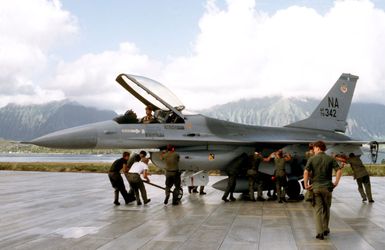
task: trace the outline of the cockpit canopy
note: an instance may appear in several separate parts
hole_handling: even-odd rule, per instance
[[[160,83],[154,80],[145,77],[126,74],[121,74],[115,79],[119,84],[128,91],[146,106],[151,105],[154,111],[154,115],[157,121],[161,123],[184,123],[185,118],[181,111],[185,108],[181,102],[170,90]],[[135,123],[136,115],[131,109],[122,116],[113,119],[119,123]]]

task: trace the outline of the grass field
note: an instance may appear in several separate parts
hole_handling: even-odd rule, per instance
[[[72,163],[64,162],[66,163],[58,162],[34,162],[30,163],[26,162],[0,162],[0,170],[23,171],[35,171],[58,172],[82,172],[103,173],[107,173],[111,165],[110,163]],[[385,164],[369,164],[365,166],[369,172],[371,176],[385,176]],[[164,174],[163,170],[156,167],[152,164],[149,164],[150,174]],[[352,171],[350,167],[343,168],[343,175],[348,176],[352,175]],[[209,174],[215,175],[219,175],[215,170]]]

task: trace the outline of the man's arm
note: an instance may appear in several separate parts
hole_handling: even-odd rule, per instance
[[[336,172],[336,176],[334,184],[333,182],[333,184],[335,188],[338,184],[342,175],[342,170],[340,167]]]
[[[122,169],[123,173],[128,173],[128,169],[129,171],[127,164],[123,164],[123,168]]]
[[[311,157],[307,162],[305,167],[304,174],[304,185],[305,189],[309,190],[312,189],[312,185],[309,185],[309,178],[310,172],[314,171],[313,170]]]
[[[306,168],[304,171],[304,183],[305,189],[309,190],[310,189],[312,188],[312,185],[309,185],[309,172]]]
[[[272,157],[273,157],[274,153],[275,152],[271,153],[268,157],[264,158],[262,156],[262,161],[265,162],[269,162]]]
[[[339,155],[336,155],[334,158],[338,161],[345,163],[349,162],[348,161],[346,158]]]
[[[292,158],[290,154],[285,154],[284,158],[286,162],[287,161],[290,161]]]
[[[167,151],[162,151],[162,154],[161,152],[160,158],[162,161],[165,160]]]
[[[144,178],[147,182],[151,182],[150,181],[148,177],[148,170],[146,169],[144,169],[143,176]]]
[[[345,157],[340,155],[336,155],[334,158],[338,161],[339,161],[342,168],[345,167],[346,164],[349,163],[349,159]]]

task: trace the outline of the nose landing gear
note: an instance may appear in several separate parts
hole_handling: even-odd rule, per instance
[[[370,147],[370,154],[372,162],[372,163],[376,163],[378,155],[379,147],[379,146],[378,142],[374,141],[373,141],[369,143]]]

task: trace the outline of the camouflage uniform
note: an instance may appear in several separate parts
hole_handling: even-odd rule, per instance
[[[258,200],[264,200],[262,196],[262,183],[259,178],[258,174],[258,170],[260,162],[261,162],[262,158],[259,154],[255,154],[251,156],[250,157],[250,165],[248,170],[247,171],[248,180],[249,188],[249,196],[250,200],[255,201],[254,191],[255,189],[255,185],[257,185]]]
[[[313,202],[313,197],[314,195],[313,190],[306,190],[305,197],[305,201],[312,202]],[[306,152],[305,155],[306,163],[313,155],[314,157],[314,151],[312,150],[310,150]],[[312,184],[312,178],[311,180],[312,173],[309,173],[309,184]]]
[[[229,200],[227,198],[230,194],[230,200],[234,201],[235,200],[236,200],[234,196],[233,195],[236,185],[236,180],[238,173],[238,169],[235,167],[231,168],[228,168],[226,172],[227,172],[228,177],[228,181],[226,189],[222,197],[222,200],[227,201]]]
[[[282,202],[282,200],[285,201],[285,190],[287,186],[286,174],[285,167],[285,159],[283,158],[274,157],[275,169],[275,177],[277,194],[278,198],[278,202]]]
[[[332,180],[332,173],[333,169],[337,171],[340,167],[335,159],[327,155],[323,152],[321,152],[316,155],[310,158],[306,164],[305,169],[309,172],[314,173],[312,178],[313,184],[312,184],[314,195],[314,203],[313,203],[315,214],[316,227],[317,235],[323,235],[326,231],[326,233],[330,232],[329,228],[330,210],[332,198],[333,185]]]
[[[178,164],[179,160],[179,154],[173,151],[168,151],[164,153],[161,155],[163,161],[164,159],[166,163],[166,180],[165,184],[166,186],[165,193],[166,197],[164,203],[167,204],[171,191],[170,191],[172,186],[174,185],[173,196],[173,205],[177,205],[179,200],[178,199],[179,191],[181,188],[181,175],[180,173]]]
[[[371,190],[371,186],[370,181],[369,174],[366,169],[359,157],[355,156],[352,157],[348,157],[350,158],[346,161],[350,164],[353,171],[354,179],[356,179],[356,181],[358,186],[358,190],[363,200],[365,202],[368,198],[370,202],[373,202]],[[365,187],[365,191],[364,193],[364,189]]]
[[[222,197],[222,200],[226,202],[229,200],[227,198],[230,194],[230,199],[231,201],[235,201],[236,199],[233,195],[236,185],[236,181],[242,165],[247,164],[248,157],[244,152],[243,154],[236,158],[232,163],[228,165],[225,171],[227,173],[228,177],[228,181],[226,189]]]

